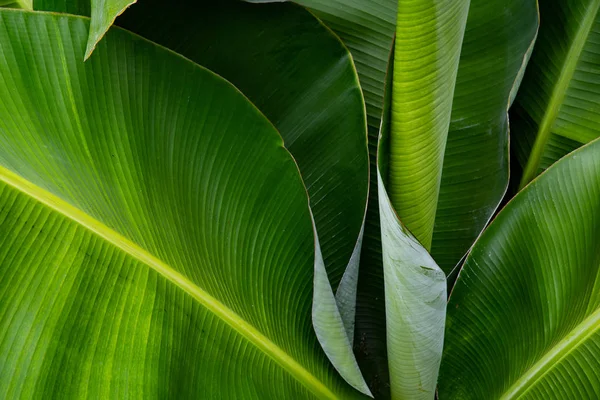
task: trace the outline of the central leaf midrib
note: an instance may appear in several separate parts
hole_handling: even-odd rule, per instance
[[[592,335],[600,329],[600,307],[596,310],[576,326],[555,345],[552,347],[530,368],[499,398],[502,400],[507,400],[519,397],[529,390],[556,366],[560,362],[583,343]]]
[[[521,189],[535,177],[541,163],[542,157],[551,133],[552,128],[557,117],[570,83],[572,79],[584,47],[587,41],[600,7],[600,0],[593,0],[589,6],[570,46],[568,51],[558,79],[552,91],[550,99],[540,123],[531,153],[523,174],[520,186]]]
[[[80,225],[89,231],[147,266],[192,297],[256,347],[272,359],[297,380],[318,397],[333,399],[338,399],[328,387],[282,349],[232,310],[177,271],[156,257],[133,242],[108,227],[84,212],[49,192],[28,181],[19,175],[0,165],[0,181]]]

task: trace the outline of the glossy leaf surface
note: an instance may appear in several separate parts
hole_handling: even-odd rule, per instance
[[[426,249],[430,250],[439,194],[439,190],[459,60],[470,0],[413,0],[399,2],[398,6],[393,69],[389,161],[389,196],[399,217]]]
[[[600,112],[600,83],[598,72],[600,68],[600,0],[560,0],[558,1],[540,1],[540,10],[542,22],[538,39],[520,91],[517,98],[512,120],[517,156],[523,171],[521,182],[521,188],[550,165],[566,154],[600,135],[598,116]]]
[[[333,288],[337,288],[353,251],[362,225],[368,190],[368,161],[366,127],[363,101],[355,72],[348,52],[334,35],[308,12],[300,7],[292,4],[269,4],[257,6],[239,2],[225,2],[221,5],[199,5],[195,2],[182,2],[165,10],[163,1],[149,0],[135,6],[116,23],[183,55],[227,79],[243,92],[269,119],[280,132],[288,149],[298,163],[308,191],[325,260]]]
[[[87,63],[82,63],[88,27],[88,19],[41,13],[0,10],[0,142],[0,227],[2,242],[0,257],[0,333],[0,397],[99,397],[162,397],[175,394],[180,397],[275,398],[351,398],[359,395],[334,370],[316,340],[311,321],[314,257],[314,239],[308,200],[297,168],[274,127],[244,96],[225,80],[173,53],[122,30],[113,28]]]
[[[442,173],[440,192],[433,235],[432,253],[436,261],[447,274],[451,271],[467,251],[486,224],[504,195],[508,182],[508,106],[517,89],[537,31],[537,8],[535,0],[502,2],[471,0],[458,72]],[[394,32],[396,9],[395,2],[368,1],[326,2],[305,0],[299,2],[309,7],[342,38],[353,54],[367,103],[372,163],[375,151],[377,126],[380,120],[385,71],[389,50]],[[363,369],[367,374],[371,388],[385,397],[388,385],[386,362],[384,297],[378,202],[376,187],[372,187],[361,264],[355,345]],[[372,168],[371,182],[376,182],[375,168]]]
[[[116,23],[181,54],[219,74],[234,84],[270,119],[282,135],[286,146],[297,162],[308,190],[327,274],[316,273],[313,316],[317,334],[327,353],[343,376],[354,386],[369,394],[354,357],[352,347],[361,230],[365,212],[368,189],[368,155],[364,102],[350,55],[338,38],[305,9],[294,4],[270,4],[258,6],[236,1],[217,5],[182,2],[166,10],[162,1],[149,0],[134,7]],[[335,302],[324,307],[331,298],[333,286],[340,306],[338,312]],[[347,333],[340,335],[341,318]]]
[[[450,127],[447,141],[433,237],[432,252],[436,260],[447,273],[458,263],[493,214],[504,194],[508,181],[508,125],[507,108],[518,88],[533,46],[538,24],[536,0],[500,2],[494,1],[471,0],[455,90]],[[310,8],[339,35],[351,51],[356,64],[367,105],[371,154],[373,164],[382,109],[386,66],[395,30],[396,0],[367,0],[339,1],[300,0],[296,2]],[[366,248],[374,257],[364,254],[370,265],[381,263],[376,244],[370,245],[374,233],[380,228],[369,217],[366,228]],[[378,204],[374,188],[370,203]],[[371,181],[376,182],[373,166]],[[377,215],[372,207],[369,214]]]
[[[509,162],[508,158],[509,136],[508,108],[518,88],[534,44],[538,26],[537,1],[497,1],[471,0],[455,88],[450,126],[446,145],[439,198],[437,208],[431,253],[445,273],[449,274],[472,245],[496,210],[506,191],[509,177]]]
[[[439,391],[440,399],[522,398],[541,399],[584,399],[600,397],[600,379],[597,373],[600,367],[600,142],[596,141],[566,157],[529,185],[505,207],[475,245],[461,272],[449,302],[445,349],[440,376]]]
[[[384,100],[384,110],[378,152],[378,193],[381,234],[382,260],[385,288],[385,330],[377,335],[386,334],[385,348],[387,352],[386,366],[389,370],[390,393],[391,399],[432,399],[434,395],[442,352],[447,298],[445,275],[427,251],[401,222],[388,196],[386,187],[390,158],[390,130],[392,114],[392,92],[387,90]],[[387,87],[390,88],[394,63],[392,55],[389,66]]]

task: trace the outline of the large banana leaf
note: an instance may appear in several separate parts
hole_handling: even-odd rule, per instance
[[[505,194],[509,177],[509,128],[508,109],[518,88],[534,44],[538,25],[537,0],[531,0],[471,0],[455,88],[450,127],[444,157],[444,163],[434,229],[431,253],[442,269],[448,274],[464,255],[488,223]]]
[[[206,5],[193,1],[184,1],[165,9],[163,0],[147,0],[134,7],[118,20],[117,24],[181,54],[219,74],[234,84],[269,118],[282,135],[285,144],[298,163],[309,194],[327,270],[333,287],[338,287],[359,236],[365,211],[368,189],[368,159],[364,103],[349,53],[334,35],[305,9],[291,4],[272,4],[256,6],[237,1]]]
[[[392,96],[388,175],[389,179],[389,195],[400,218],[425,248],[429,250],[431,245],[445,150],[459,59],[470,0],[415,0],[411,1],[399,1],[395,42],[392,87]]]
[[[327,273],[320,271],[324,265],[317,265],[313,312],[316,331],[327,353],[345,378],[355,386],[369,393],[352,354],[353,329],[361,229],[364,217],[368,187],[368,160],[364,103],[349,53],[332,33],[303,8],[289,4],[266,5],[258,7],[236,1],[217,3],[179,2],[166,9],[161,1],[147,0],[134,7],[119,20],[118,24],[186,56],[226,78],[237,86],[274,124],[282,134],[284,142],[298,163],[309,193]],[[77,13],[77,2],[66,2],[60,11]],[[339,306],[327,303],[332,291],[329,280],[335,289]],[[342,319],[346,332],[340,331]]]
[[[476,244],[460,274],[449,302],[445,352],[441,370],[439,391],[440,399],[456,398],[465,399],[525,398],[538,399],[594,399],[600,397],[600,256],[600,141],[595,141],[566,157],[529,185],[506,206]]]
[[[399,2],[396,34],[391,72],[391,90],[388,95],[389,109],[383,121],[378,154],[378,192],[385,291],[386,340],[392,399],[433,399],[442,352],[446,307],[446,283],[444,273],[427,252],[431,239],[446,140],[460,53],[470,0],[448,1],[417,0],[410,2]],[[405,228],[401,219],[409,220]],[[416,159],[410,154],[418,154],[420,159]]]
[[[312,395],[324,398],[351,398],[359,395],[338,376],[318,344],[311,323],[314,239],[308,200],[298,169],[274,127],[244,96],[225,80],[177,55],[120,29],[111,30],[88,62],[82,63],[88,27],[87,18],[7,10],[0,11],[0,265],[0,398],[115,397],[305,398]]]
[[[522,187],[550,165],[566,154],[600,135],[600,84],[598,72],[600,67],[600,0],[557,0],[540,2],[540,10],[542,23],[538,40],[521,89],[517,97],[513,117],[513,129],[516,145],[516,154],[523,172],[520,186]]]
[[[392,53],[389,65],[381,133],[378,148],[378,166],[377,170],[379,211],[381,218],[381,235],[382,259],[385,281],[385,319],[384,331],[377,334],[386,333],[387,365],[389,372],[390,392],[381,391],[380,397],[389,396],[395,399],[432,399],[434,394],[442,351],[446,308],[446,282],[445,275],[426,250],[401,222],[394,209],[386,191],[390,155],[389,146],[390,142],[389,137],[392,114],[392,98],[391,83],[393,76],[394,56]]]
[[[518,87],[532,48],[537,29],[537,2],[533,0],[517,1],[497,1],[471,0],[453,104],[450,128],[447,141],[433,237],[432,254],[447,273],[458,263],[489,220],[504,195],[508,181],[508,127],[507,108]],[[394,34],[397,0],[297,0],[296,2],[310,8],[329,26],[336,32],[352,52],[366,100],[372,165],[374,165],[378,134],[382,109],[386,66]],[[379,228],[369,217],[365,233],[367,243],[371,231],[377,232]],[[372,190],[371,204],[377,204],[376,190]],[[377,252],[377,244],[370,246],[365,243],[370,252]],[[371,179],[376,182],[375,170],[373,166]],[[253,2],[268,2],[274,0],[247,0]],[[369,264],[377,264],[377,255]],[[375,214],[372,206],[369,214]]]
[[[184,55],[224,77],[234,84],[271,120],[282,135],[286,146],[297,161],[308,190],[328,277],[314,284],[326,287],[326,297],[331,291],[329,281],[335,290],[347,333],[341,338],[328,334],[337,331],[336,325],[320,307],[314,311],[315,327],[324,347],[333,360],[337,353],[346,363],[354,359],[352,347],[359,251],[368,190],[368,158],[364,104],[357,77],[348,52],[337,38],[305,9],[291,4],[276,4],[257,6],[235,1],[216,4],[199,4],[195,1],[182,2],[165,10],[161,0],[147,0],[134,8],[119,20],[118,24]],[[355,361],[348,370],[334,362],[344,377],[356,387],[369,393]],[[316,307],[325,303],[316,289],[314,303]]]
[[[450,271],[485,225],[503,196],[508,182],[508,107],[526,63],[535,36],[537,15],[535,2],[486,2],[471,0],[452,108],[452,114],[442,173],[441,187],[434,232],[432,254],[435,260],[446,272]],[[386,167],[382,164],[382,174],[387,177]],[[495,61],[500,57],[507,62],[500,64]],[[388,150],[383,150],[379,155],[385,157]],[[386,283],[386,294],[390,291]],[[422,316],[415,309],[415,315]],[[380,344],[377,349],[385,348]],[[406,273],[415,273],[409,269]]]
[[[537,28],[537,1],[493,1],[471,0],[452,107],[451,119],[444,159],[439,197],[433,234],[432,255],[445,272],[450,272],[472,244],[486,224],[504,195],[508,182],[508,122],[507,109],[516,91],[531,51]],[[394,32],[395,1],[338,1],[300,0],[299,3],[309,7],[342,38],[353,54],[367,103],[371,152],[373,163],[382,101],[386,61]],[[356,325],[357,329],[355,344],[364,371],[369,372],[371,389],[385,394],[387,384],[383,280],[377,190],[372,186],[361,263]],[[377,182],[376,168],[372,168],[371,182]]]

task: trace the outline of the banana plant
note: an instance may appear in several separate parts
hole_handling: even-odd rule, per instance
[[[88,27],[85,19],[54,14],[3,11],[3,93],[21,93],[11,98],[3,97],[3,200],[5,243],[3,302],[3,397],[43,396],[52,392],[44,381],[64,395],[101,397],[146,396],[177,392],[180,396],[241,397],[305,397],[309,392],[332,399],[352,390],[335,372],[319,346],[311,322],[315,245],[308,199],[298,169],[271,122],[230,83],[194,63],[123,30],[113,29],[86,64],[81,62]],[[163,372],[188,363],[179,379]],[[35,282],[40,277],[55,283],[39,291]],[[29,330],[36,330],[44,324],[44,335],[24,335]],[[218,360],[238,359],[228,370]],[[237,382],[224,391],[226,380]],[[58,363],[53,367],[45,363],[51,359]],[[27,351],[36,342],[36,353]],[[45,83],[51,70],[52,84]],[[74,303],[79,311],[70,315]],[[318,307],[327,307],[327,297]]]
[[[509,180],[509,110],[519,88],[537,34],[538,14],[535,0],[351,0],[301,0],[297,3],[183,2],[167,6],[158,0],[142,0],[126,12],[130,0],[36,0],[32,10],[0,9],[0,398],[366,398],[419,399],[448,398],[597,398],[600,394],[598,355],[598,255],[600,171],[600,141],[593,142],[560,161],[510,201],[485,232],[481,234],[504,197]],[[459,277],[447,305],[447,289]],[[572,125],[573,136],[583,131],[581,123]],[[554,12],[542,4],[542,16]]]
[[[474,247],[461,271],[449,301],[446,345],[439,385],[439,398],[479,399],[484,398],[515,399],[594,399],[600,396],[600,227],[600,140],[596,140],[561,160],[532,182],[502,210]]]
[[[527,73],[522,90],[519,92],[513,114],[513,130],[516,141],[515,153],[522,171],[519,187],[523,187],[541,172],[566,154],[600,136],[598,115],[600,111],[600,87],[598,83],[598,70],[600,63],[600,49],[598,44],[600,25],[599,13],[600,1],[594,0],[559,0],[557,1],[540,1],[540,13],[545,22],[541,26],[538,40]]]

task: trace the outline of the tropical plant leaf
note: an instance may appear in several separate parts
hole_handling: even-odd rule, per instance
[[[447,297],[445,275],[429,254],[401,223],[396,214],[387,195],[381,176],[378,177],[379,193],[385,290],[388,359],[392,399],[430,399],[434,397],[444,340],[444,329]]]
[[[367,373],[371,390],[382,396],[389,392],[389,383],[385,342],[385,314],[383,278],[377,185],[376,153],[383,106],[385,80],[390,52],[394,35],[397,0],[298,0],[297,3],[308,8],[339,36],[350,51],[358,73],[366,105],[370,162],[370,178],[371,186],[361,255],[356,314],[356,331],[354,343],[357,355],[361,361],[361,369]],[[263,0],[247,0],[253,3],[272,2]]]
[[[470,1],[433,2],[426,0],[399,4],[393,63],[390,71],[391,89],[388,95],[378,150],[378,192],[385,291],[386,341],[390,379],[391,399],[430,399],[434,397],[443,344],[446,304],[446,280],[443,272],[427,252],[427,248],[430,244],[436,205],[429,221],[431,229],[427,228],[427,214],[410,205],[418,197],[421,204],[427,201],[412,186],[420,182],[421,187],[427,187],[437,202],[446,138],[448,132],[453,94],[463,36]],[[403,152],[409,148],[417,154],[433,154],[423,158],[435,168],[427,169]],[[399,221],[406,217],[411,224],[406,227]],[[432,190],[428,184],[433,179],[438,190]],[[420,172],[406,167],[411,163],[415,164]],[[405,182],[398,174],[414,179]],[[405,192],[416,197],[397,196]],[[389,198],[386,183],[391,189]]]
[[[597,373],[600,367],[600,141],[595,141],[564,158],[528,186],[503,209],[475,245],[462,270],[450,298],[446,336],[446,346],[441,370],[439,393],[441,399],[451,398],[480,399],[484,398],[583,399],[600,397],[600,378]]]
[[[500,2],[494,1],[471,0],[453,104],[451,121],[444,160],[440,192],[433,235],[432,255],[447,274],[462,258],[489,220],[505,193],[508,180],[508,121],[506,109],[520,82],[532,49],[538,25],[537,4],[536,0]],[[298,3],[310,8],[329,26],[336,32],[352,52],[366,98],[372,163],[374,163],[383,100],[385,71],[395,27],[396,0],[360,0],[348,1],[297,0]],[[366,229],[366,244],[363,258],[370,258],[369,253],[377,253],[378,244],[370,245],[370,231],[379,232],[379,226],[368,218]],[[377,203],[376,191],[372,189],[370,203]],[[369,264],[377,264],[381,257],[375,256]],[[370,180],[376,181],[375,166]],[[377,214],[372,206],[368,214]],[[501,57],[506,63],[497,63]],[[266,0],[249,0],[254,3]]]
[[[417,0],[408,2],[399,1],[398,8],[396,34],[394,49],[394,60],[389,154],[389,193],[391,201],[401,220],[427,250],[431,248],[445,150],[459,59],[470,0]]]
[[[0,36],[0,236],[3,242],[0,248],[0,397],[163,397],[302,398],[310,396],[345,399],[359,396],[333,369],[317,342],[311,321],[314,256],[314,237],[307,195],[297,168],[274,127],[240,92],[220,77],[171,52],[120,29],[112,29],[88,62],[82,63],[89,21],[85,18],[2,9]]]
[[[23,9],[30,10],[33,8],[31,0],[0,0],[0,7],[10,8]]]
[[[508,182],[508,120],[507,109],[518,87],[533,45],[537,29],[537,2],[533,0],[507,2],[471,0],[459,66],[442,174],[441,185],[433,235],[432,254],[438,264],[447,274],[455,267],[488,222],[505,193]],[[394,31],[395,1],[384,2],[363,0],[349,2],[304,0],[298,2],[309,7],[341,37],[353,54],[367,103],[372,163],[374,158],[378,126],[380,120],[386,62]],[[386,392],[387,382],[383,277],[377,192],[374,186],[371,191],[361,264],[355,345],[363,371],[368,373],[371,388],[381,395]],[[371,181],[377,181],[376,168],[372,168]]]
[[[88,38],[84,60],[86,60],[90,57],[96,46],[106,33],[117,17],[123,13],[126,9],[138,0],[34,0],[34,9],[42,11],[51,11],[63,13],[73,13],[79,15],[91,16],[91,19]],[[77,9],[77,13],[72,11]]]
[[[33,9],[37,11],[47,11],[85,16],[89,17],[91,14],[91,6],[92,0],[34,0],[33,5]]]
[[[364,105],[358,81],[348,52],[334,35],[306,10],[293,4],[272,4],[256,6],[237,1],[206,5],[199,5],[196,1],[182,2],[166,10],[161,0],[147,0],[133,8],[116,22],[121,26],[179,53],[217,73],[233,83],[270,119],[281,134],[287,147],[298,163],[308,191],[329,276],[334,288],[338,287],[353,251],[362,226],[368,191],[368,159]]]
[[[386,334],[391,399],[432,399],[434,395],[443,347],[446,309],[446,282],[445,275],[426,250],[401,222],[397,215],[387,194],[385,178],[389,165],[390,154],[389,147],[390,143],[389,136],[391,121],[391,101],[393,94],[388,91],[385,97],[381,136],[379,141],[378,158],[378,186],[379,214],[381,218],[381,241],[385,288]],[[392,80],[392,70],[395,63],[391,63],[388,79]]]
[[[447,275],[456,266],[488,223],[505,194],[509,179],[509,129],[508,108],[519,86],[534,45],[538,24],[537,0],[520,1],[516,0],[504,1],[471,0],[459,65],[452,107],[452,114],[446,147],[431,252],[435,260]]]
[[[447,148],[450,152],[444,159],[442,187],[438,212],[434,242],[438,233],[445,238],[449,235],[454,237],[447,243],[439,243],[432,256],[441,258],[448,272],[483,228],[503,196],[508,183],[508,108],[523,72],[535,36],[537,15],[535,2],[529,2],[525,7],[519,2],[504,3],[471,1],[459,67]],[[384,119],[379,155],[379,166],[383,177],[389,176],[388,171],[392,161],[393,150],[389,149],[392,144],[386,142],[387,123]],[[405,311],[392,319],[387,311],[387,350],[391,369],[393,361],[398,359],[390,348],[391,320],[398,320],[411,313]],[[388,268],[384,257],[384,270],[386,274],[386,310],[390,309],[388,293],[403,293],[388,286]],[[452,234],[462,223],[462,229],[466,231],[465,219],[474,224],[469,234]],[[491,179],[485,180],[480,167],[486,164],[491,170]],[[435,280],[439,271],[430,266],[431,270],[421,271],[433,274],[429,279]],[[460,189],[469,189],[470,199],[465,201]],[[394,72],[393,86],[405,77]],[[507,40],[517,34],[520,40],[512,40],[510,46],[506,46]],[[415,318],[423,317],[417,306],[413,311]],[[419,276],[416,269],[406,269],[407,274]],[[507,64],[497,65],[496,58],[507,59]],[[435,298],[434,293],[421,290],[424,299],[429,295]],[[407,57],[399,53],[396,45],[396,55],[406,62]],[[441,343],[428,345],[432,349],[441,349]],[[443,321],[437,313],[431,313],[431,318]],[[387,244],[392,249],[399,249],[399,241],[395,244]],[[392,125],[394,108],[399,106],[392,101]],[[380,204],[386,199],[380,192]],[[394,370],[390,371],[393,388]],[[402,18],[414,22],[417,18]],[[386,222],[382,217],[382,232]],[[519,18],[512,17],[517,10]],[[403,292],[412,293],[407,287]],[[383,242],[383,253],[387,253]],[[431,322],[430,327],[439,326]],[[409,107],[399,107],[406,111]],[[409,96],[401,95],[404,100]]]
[[[257,6],[235,1],[216,4],[199,4],[195,2],[182,2],[165,10],[163,1],[149,0],[137,5],[116,23],[181,54],[219,74],[234,84],[271,120],[282,135],[286,146],[297,161],[309,194],[327,274],[317,274],[323,281],[315,280],[315,290],[313,316],[317,333],[324,348],[342,375],[355,387],[370,394],[353,356],[352,346],[361,231],[365,213],[369,172],[364,104],[357,77],[348,52],[338,38],[302,7],[291,4],[273,4]],[[328,313],[324,308],[331,293],[330,281],[338,296],[339,312],[333,302]],[[337,322],[342,316],[347,333],[340,336]]]
[[[546,168],[569,152],[599,136],[600,88],[598,73],[600,66],[600,20],[599,16],[600,0],[560,0],[549,2],[540,2],[541,19],[545,22],[541,25],[539,37],[532,58],[524,78],[524,83],[517,97],[512,119],[516,146],[515,151],[523,171],[520,187],[524,186]]]

